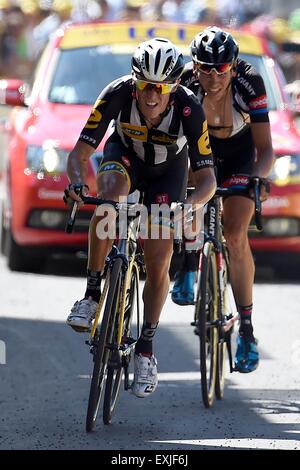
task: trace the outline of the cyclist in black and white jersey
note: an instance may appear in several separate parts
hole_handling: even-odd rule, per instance
[[[209,137],[217,170],[218,184],[224,187],[233,186],[245,186],[249,180],[249,176],[267,177],[273,164],[273,155],[265,86],[262,78],[252,65],[238,58],[238,44],[230,34],[216,27],[209,27],[195,37],[191,44],[192,62],[188,63],[180,82],[191,89],[202,103],[207,117]],[[230,257],[230,277],[240,318],[238,345],[235,361],[236,368],[241,372],[251,372],[257,368],[259,357],[252,324],[252,294],[255,269],[247,234],[249,224],[253,214],[254,204],[251,199],[241,196],[231,196],[223,201],[224,230]],[[173,302],[183,305],[193,304],[194,299],[194,286],[196,266],[196,257],[194,251],[189,249],[190,242],[187,242],[183,269],[177,273],[172,295]],[[261,188],[262,199],[267,197],[265,188]]]
[[[216,184],[206,121],[201,104],[191,91],[178,84],[184,67],[183,56],[171,42],[162,38],[155,38],[140,44],[132,58],[132,75],[115,80],[102,91],[80,136],[68,159],[68,173],[70,184],[66,191],[68,198],[81,202],[77,192],[80,187],[86,193],[85,181],[87,170],[87,161],[105,135],[111,120],[114,120],[114,131],[105,144],[104,155],[97,177],[97,190],[100,197],[115,201],[142,187],[145,195],[144,204],[150,208],[151,204],[170,203],[185,200],[188,171],[188,158],[195,176],[196,184],[195,190],[186,202],[193,204],[204,204],[213,196]],[[147,276],[143,293],[144,307],[144,323],[135,350],[135,367],[133,393],[139,397],[145,397],[154,391],[157,385],[157,362],[152,350],[152,342],[169,288],[169,277],[168,272],[173,249],[173,239],[149,239],[144,240],[144,250]],[[83,299],[75,303],[67,320],[68,325],[87,331],[90,327],[100,296],[100,285],[105,259],[114,240],[97,238],[96,227],[101,218],[95,213],[90,224],[89,239],[89,255],[87,275],[87,286]]]

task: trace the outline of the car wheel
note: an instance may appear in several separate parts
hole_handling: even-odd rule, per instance
[[[4,243],[4,253],[7,258],[7,265],[10,270],[15,271],[40,271],[44,264],[45,260],[43,257],[35,255],[31,252],[16,243],[10,230],[6,230],[6,233]]]
[[[7,231],[4,226],[3,221],[3,216],[1,216],[1,244],[0,242],[1,247],[0,250],[2,255],[5,255],[5,248],[7,233]]]

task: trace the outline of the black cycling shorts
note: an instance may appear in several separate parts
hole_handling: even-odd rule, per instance
[[[236,136],[226,139],[220,139],[210,135],[210,141],[214,157],[214,161],[217,169],[217,179],[218,185],[222,185],[223,182],[235,174],[253,175],[255,159],[255,148],[250,127],[247,130]]]
[[[123,174],[127,181],[129,190],[129,194],[137,190],[144,191],[144,204],[149,207],[153,204],[170,204],[173,202],[184,201],[186,197],[186,193],[188,173],[188,157],[187,146],[182,150],[175,159],[169,162],[165,162],[154,166],[147,165],[135,155],[130,153],[129,149],[123,144],[118,134],[114,133],[107,141],[104,148],[104,155],[98,171],[98,175],[109,172],[117,172]]]

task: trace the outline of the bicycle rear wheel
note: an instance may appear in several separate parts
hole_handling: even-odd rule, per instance
[[[217,270],[216,255],[213,243],[207,242],[204,246],[201,256],[200,273],[200,281],[199,285],[195,313],[195,322],[197,326],[200,342],[200,361],[201,383],[202,397],[205,407],[211,407],[213,403],[215,390],[218,343],[217,321],[218,319],[218,289]]]
[[[121,362],[119,367],[108,367],[104,398],[103,417],[104,424],[111,424],[113,414],[114,413],[118,397],[120,391],[120,387],[124,370],[123,368],[129,365],[131,352],[128,356],[124,354],[121,357]],[[132,334],[132,320],[135,319],[137,331],[139,331],[139,289],[138,291],[139,283],[139,272],[138,267],[134,262],[130,276],[129,287],[126,293],[125,315],[124,316],[123,331],[122,333],[124,344]],[[118,330],[116,326],[115,330],[116,334]],[[137,332],[136,338],[140,335]]]
[[[90,390],[86,422],[86,431],[90,432],[94,429],[100,404],[109,355],[109,351],[106,346],[109,343],[111,343],[116,313],[115,306],[116,305],[115,298],[118,294],[118,287],[122,263],[122,259],[118,258],[114,261],[110,276],[110,283],[99,334],[96,343],[96,353],[94,359],[94,365],[91,385]]]

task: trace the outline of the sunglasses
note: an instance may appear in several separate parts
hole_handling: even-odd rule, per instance
[[[231,70],[233,64],[231,63],[217,64],[211,64],[211,65],[203,63],[197,63],[196,66],[196,70],[201,73],[203,73],[207,75],[211,74],[213,70],[219,75],[221,75],[225,74],[230,70]]]
[[[143,91],[148,87],[155,88],[155,90],[161,94],[167,94],[171,93],[174,88],[177,87],[178,83],[159,83],[151,82],[134,78],[134,82],[138,90]]]

